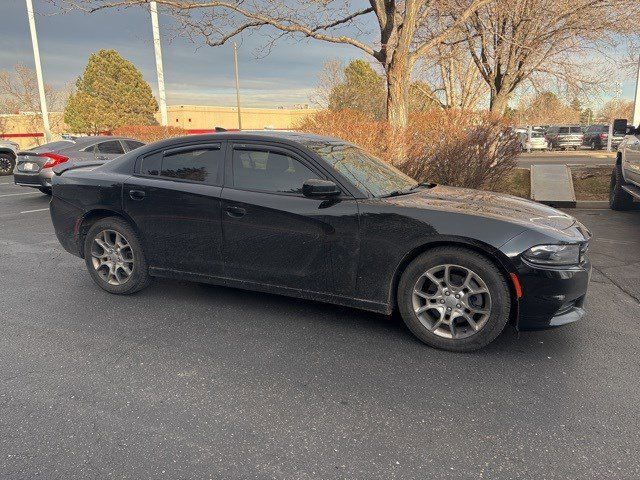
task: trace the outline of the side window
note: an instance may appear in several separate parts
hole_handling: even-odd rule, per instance
[[[211,147],[203,148],[194,147],[193,149],[179,151],[172,153],[158,152],[143,158],[141,168],[141,174],[146,175],[185,180],[213,185],[217,184],[218,169],[223,162],[223,153],[220,148]]]
[[[129,150],[133,150],[140,147],[145,145],[144,143],[136,141],[130,140],[124,140],[124,142]]]
[[[255,150],[247,150],[233,149],[233,183],[234,187],[242,189],[263,191],[277,193],[301,193],[303,184],[306,180],[319,177],[315,173],[296,159],[280,153]]]
[[[123,148],[119,141],[115,140],[107,141],[99,143],[96,146],[95,152],[98,153],[119,155],[124,153]]]

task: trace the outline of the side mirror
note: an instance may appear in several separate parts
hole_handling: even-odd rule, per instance
[[[627,119],[615,119],[613,122],[613,133],[618,135],[622,134],[622,135],[626,134],[628,126],[628,122]]]
[[[310,179],[305,181],[302,188],[302,192],[304,196],[309,197],[327,197],[339,195],[341,192],[335,183],[331,181],[318,179]]]

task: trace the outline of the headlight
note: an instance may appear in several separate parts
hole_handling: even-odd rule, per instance
[[[523,255],[525,259],[532,263],[543,265],[576,265],[580,263],[580,245],[576,244],[571,244],[567,245],[541,245],[533,247],[526,251]]]

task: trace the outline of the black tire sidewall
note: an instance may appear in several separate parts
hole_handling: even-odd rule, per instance
[[[405,323],[415,336],[427,345],[446,350],[461,352],[471,351],[484,347],[496,338],[502,331],[509,320],[511,307],[511,294],[506,280],[503,274],[492,262],[482,255],[468,249],[456,247],[437,247],[418,256],[405,270],[399,282],[397,296],[399,310]],[[469,337],[462,339],[449,339],[438,336],[430,332],[419,320],[413,309],[412,297],[414,285],[423,273],[432,267],[444,264],[454,264],[468,268],[478,274],[485,282],[490,292],[492,305],[490,317],[482,329]]]
[[[84,239],[84,252],[85,262],[90,275],[96,284],[105,291],[115,294],[129,294],[137,292],[147,286],[149,279],[147,264],[142,247],[141,243],[134,229],[125,221],[117,217],[107,217],[96,222],[91,226]],[[127,240],[132,249],[134,257],[134,270],[129,280],[122,285],[111,285],[104,281],[96,271],[92,263],[91,249],[94,238],[101,231],[107,229],[117,231],[123,235]]]
[[[609,203],[611,209],[613,210],[622,211],[631,209],[633,203],[633,199],[630,194],[623,190],[622,187],[623,179],[620,165],[616,165],[613,170],[611,176]]]

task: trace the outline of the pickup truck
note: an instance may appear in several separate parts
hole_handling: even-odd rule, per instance
[[[622,122],[615,121],[613,130],[618,131],[625,132],[625,137],[618,147],[616,162],[611,178],[609,203],[612,210],[627,210],[632,208],[634,201],[640,201],[640,126],[636,127],[626,125],[626,121]]]

